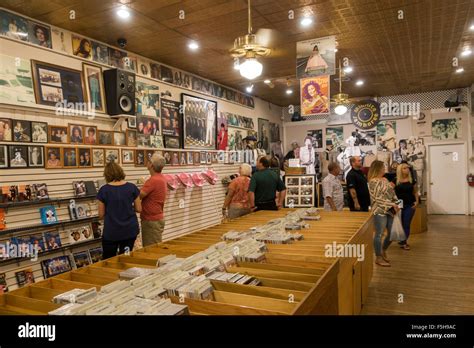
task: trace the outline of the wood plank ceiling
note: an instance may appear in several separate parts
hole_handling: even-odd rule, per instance
[[[277,0],[252,0],[254,29],[269,28],[279,31],[279,39],[273,55],[260,61],[264,64],[263,78],[272,79],[295,75],[296,41],[332,35],[336,35],[339,46],[337,57],[349,57],[354,67],[352,81],[343,84],[343,91],[354,97],[403,94],[469,86],[474,82],[474,55],[459,59],[465,73],[457,74],[451,64],[453,57],[458,56],[463,48],[474,46],[474,31],[468,29],[474,22],[474,0]],[[112,0],[2,0],[2,6],[26,15],[114,45],[120,36],[128,40],[127,50],[241,90],[249,83],[232,68],[233,61],[226,51],[232,47],[234,38],[245,34],[247,29],[247,0],[127,0],[133,14],[127,22],[114,15],[119,3]],[[261,82],[255,83],[254,94],[266,100],[282,106],[298,103],[297,80],[291,79],[295,94],[286,96],[286,78],[276,80],[274,89]],[[298,20],[304,13],[311,13],[315,20],[310,28],[302,29]],[[190,40],[198,41],[201,48],[196,52],[190,52],[186,47]],[[353,82],[359,78],[365,80],[364,86],[356,87]],[[69,10],[76,10],[76,20],[69,19]],[[288,13],[292,9],[295,13],[295,20],[289,20]],[[185,10],[185,19],[178,19],[179,10]],[[404,19],[398,20],[398,10],[404,10]],[[337,82],[332,82],[332,92],[336,93]]]

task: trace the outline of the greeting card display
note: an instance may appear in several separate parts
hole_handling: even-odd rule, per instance
[[[46,206],[39,209],[41,218],[42,224],[53,224],[58,222],[56,211],[54,206]]]

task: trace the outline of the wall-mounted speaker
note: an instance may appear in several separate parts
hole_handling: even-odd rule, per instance
[[[121,114],[130,115],[135,115],[135,82],[136,78],[134,73],[118,69],[111,69],[103,72],[106,97],[107,111],[109,115],[117,115]]]

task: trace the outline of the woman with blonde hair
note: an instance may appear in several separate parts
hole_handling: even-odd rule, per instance
[[[140,192],[134,184],[125,181],[125,174],[122,168],[115,161],[111,161],[105,166],[104,175],[107,184],[102,186],[97,194],[98,206],[98,214],[100,219],[104,218],[104,228],[102,240],[103,256],[103,260],[117,255],[117,250],[119,254],[132,251],[135,240],[139,232],[139,227],[136,213],[141,213],[141,207]]]
[[[384,162],[376,160],[371,165],[368,174],[368,183],[371,200],[372,209],[372,213],[374,216],[375,232],[374,241],[374,248],[376,256],[376,264],[382,266],[389,267],[390,263],[387,257],[386,251],[391,244],[390,237],[390,233],[394,216],[400,209],[397,204],[398,199],[393,188],[384,176],[385,172],[385,167]],[[386,229],[387,233],[383,242],[382,241],[382,237]]]
[[[250,177],[252,172],[252,168],[249,164],[243,163],[239,169],[239,176],[232,181],[229,186],[227,194],[222,209],[225,216],[227,211],[227,217],[233,219],[250,213],[250,203],[248,194],[250,182]]]
[[[412,177],[410,167],[407,163],[401,163],[397,168],[397,173],[395,190],[397,197],[403,201],[403,207],[401,213],[401,219],[403,228],[406,236],[406,240],[398,242],[403,250],[410,250],[410,247],[407,242],[410,234],[410,226],[418,204],[417,194],[417,186]]]

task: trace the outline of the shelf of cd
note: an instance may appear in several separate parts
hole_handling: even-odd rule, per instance
[[[0,236],[11,235],[20,232],[24,232],[37,230],[44,229],[52,228],[57,227],[55,228],[63,227],[71,225],[83,223],[94,222],[99,220],[98,216],[91,216],[93,217],[88,217],[80,219],[73,220],[59,221],[54,223],[46,224],[41,223],[12,228],[8,228],[0,231]]]
[[[38,253],[38,258],[44,256],[58,252],[63,251],[74,249],[74,248],[88,245],[93,244],[102,240],[101,236],[100,238],[95,238],[88,240],[71,244],[65,245],[58,248],[53,249],[44,251],[45,252]],[[14,257],[16,258],[11,258],[1,259],[0,257],[0,265],[3,267],[7,266],[6,265],[18,262],[26,261],[29,259],[26,257]]]
[[[14,202],[0,203],[0,209],[5,209],[6,213],[11,208],[31,206],[47,204],[56,204],[60,205],[62,203],[68,202],[71,200],[78,200],[95,199],[97,195],[93,195],[79,196],[63,197],[48,199],[33,200],[29,201],[28,200],[19,202],[18,201]]]

